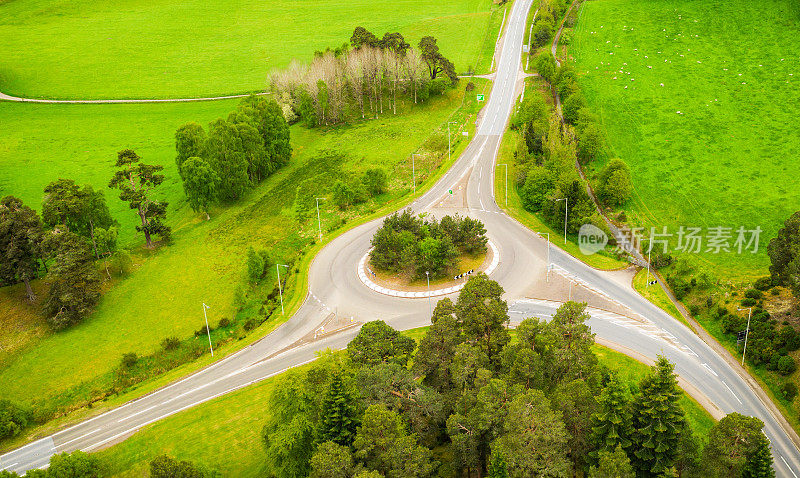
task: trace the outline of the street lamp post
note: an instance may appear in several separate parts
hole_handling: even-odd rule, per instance
[[[415,195],[416,193],[416,189],[415,170],[415,156],[420,155],[419,153],[412,153],[412,170],[413,190]]]
[[[451,121],[447,123],[448,131],[448,162],[452,161],[451,160],[451,137],[450,124],[457,124],[457,122],[453,121]]]
[[[427,286],[428,292],[429,313],[429,315],[433,316],[432,315],[431,301],[430,288],[429,271],[426,271]]]
[[[652,245],[651,244],[648,250],[647,270],[647,274],[646,289],[649,288],[650,282],[650,269],[651,253],[651,249]]]
[[[567,244],[567,231],[568,209],[568,197],[564,197],[566,198],[557,199],[556,202],[560,202],[562,200],[566,201],[565,202],[565,210],[564,229],[564,243]]]
[[[547,237],[547,261],[546,278],[546,282],[549,282],[550,259],[550,235],[549,233],[537,232],[537,234],[542,235],[546,235]]]
[[[282,315],[284,315],[285,314],[283,301],[282,294],[282,290],[280,278],[280,271],[279,267],[286,267],[288,270],[289,266],[288,265],[280,264],[276,263],[277,281],[278,281],[279,293],[281,305]]]
[[[505,194],[505,205],[507,208],[508,190],[508,180],[507,182],[508,176],[508,165],[505,163],[500,163],[502,164],[498,164],[498,166],[504,166],[505,168],[505,190],[504,188]]]
[[[210,330],[207,318],[207,315],[206,310],[210,308],[204,302],[203,304],[203,308],[205,323],[206,323],[207,333],[211,354],[212,358],[214,354],[211,340],[210,335]]]
[[[742,360],[741,364],[744,368],[745,359],[747,344],[749,333],[750,320],[751,320],[752,307],[748,307],[748,317],[744,344]],[[737,308],[738,311],[742,311],[746,309],[744,308]]]
[[[327,198],[316,198],[316,205],[318,220],[318,227],[319,237],[321,241],[322,239],[321,224],[320,215],[319,204],[319,200],[323,200]]]

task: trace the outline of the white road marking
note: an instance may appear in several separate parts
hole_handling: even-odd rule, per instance
[[[88,436],[98,432],[102,430],[102,428],[99,428],[80,436],[63,443],[58,446],[65,446],[68,444],[84,438]]]
[[[150,407],[149,407],[137,412],[127,416],[117,421],[119,423],[123,422],[148,411],[153,409],[157,407],[159,405],[154,405]]]
[[[785,465],[789,470],[791,474],[792,474],[794,478],[798,478],[797,476],[789,465],[781,454],[779,456]]]
[[[707,370],[711,373],[716,377],[718,377],[718,374],[711,369],[711,367],[706,363],[702,363],[701,365]]]
[[[725,381],[722,381],[722,382],[729,391],[737,400],[740,404],[744,404],[743,403],[739,398],[727,384]]]

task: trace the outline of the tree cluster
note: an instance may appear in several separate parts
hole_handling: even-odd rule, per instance
[[[631,388],[598,364],[591,348],[595,338],[586,323],[585,304],[567,303],[559,309],[550,322],[527,318],[518,327],[515,341],[508,331],[508,309],[501,286],[481,274],[469,280],[455,303],[443,298],[433,311],[432,324],[418,345],[381,321],[366,323],[344,354],[326,353],[306,371],[290,373],[277,387],[268,404],[272,413],[263,431],[269,477],[311,476],[315,478],[473,476],[507,477],[568,476],[587,473],[593,477],[673,476],[701,476],[713,467],[715,476],[771,476],[771,457],[759,439],[761,425],[758,420],[732,416],[714,427],[719,429],[702,456],[678,404],[679,392],[672,365],[663,356],[637,387]],[[745,420],[746,436],[727,424]],[[735,474],[743,469],[757,469],[766,474]],[[726,459],[726,469],[716,466]]]
[[[220,474],[207,469],[192,462],[184,460],[179,461],[167,455],[161,455],[151,460],[149,468],[150,474],[150,478],[212,478],[220,476]]]
[[[772,284],[786,286],[791,290],[795,297],[800,298],[800,210],[787,219],[775,238],[771,239],[768,246],[768,252],[771,264],[769,268]]]
[[[356,27],[350,41],[352,49],[346,44],[332,51],[318,52],[309,65],[293,62],[288,68],[273,73],[270,78],[270,87],[281,104],[281,109],[288,120],[301,119],[306,126],[329,125],[345,122],[352,118],[378,117],[387,107],[396,115],[398,98],[405,95],[415,103],[426,100],[431,94],[439,94],[458,80],[453,64],[440,53],[436,39],[430,36],[423,37],[416,48],[411,47],[400,33],[387,33],[380,39],[362,27]]]
[[[433,278],[443,277],[457,266],[458,257],[462,254],[478,255],[485,252],[487,248],[486,230],[480,221],[468,217],[446,216],[439,222],[435,218],[427,219],[413,215],[409,209],[400,213],[396,213],[386,218],[382,226],[374,235],[372,241],[373,248],[370,254],[370,263],[375,269],[397,273],[405,271],[418,278],[426,278],[426,271]]]
[[[217,201],[233,201],[241,197],[246,191],[266,178],[291,159],[290,130],[278,103],[260,96],[251,95],[241,101],[236,110],[230,113],[226,119],[220,118],[210,123],[207,131],[197,123],[188,123],[180,127],[175,134],[177,155],[176,161],[189,205],[197,212],[205,212],[208,218],[208,208]]]
[[[36,469],[28,470],[24,476],[28,478],[99,478],[101,475],[101,469],[99,461],[95,456],[81,451],[77,451],[72,453],[62,453],[51,456],[49,466],[46,470],[40,469]],[[18,474],[6,471],[0,473],[0,478],[19,478]]]

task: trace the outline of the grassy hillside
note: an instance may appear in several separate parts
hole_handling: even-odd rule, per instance
[[[100,460],[107,468],[109,476],[124,477],[143,476],[148,468],[149,461],[161,454],[167,454],[182,459],[201,462],[219,471],[225,476],[250,477],[264,476],[264,452],[261,439],[261,430],[268,417],[269,410],[265,408],[267,400],[282,376],[276,376],[243,390],[232,393],[173,416],[145,428],[123,442],[99,453]],[[617,371],[625,382],[635,383],[647,374],[649,367],[615,351],[596,345],[594,349],[600,362]],[[695,434],[703,443],[714,422],[713,418],[695,401],[683,393],[680,403]],[[425,329],[415,329],[407,334],[419,339],[423,334]]]
[[[0,3],[0,48],[4,53],[0,61],[0,91],[20,96],[69,98],[158,97],[211,96],[263,89],[269,70],[286,66],[292,59],[307,60],[317,50],[338,46],[349,40],[354,27],[361,25],[381,35],[386,31],[401,31],[413,45],[424,35],[435,35],[443,52],[460,72],[479,63],[492,7],[491,0],[356,0],[345,2],[330,0],[253,0],[208,2],[199,0],[168,0],[157,2],[142,0],[111,1],[107,0],[15,0]]]
[[[717,275],[735,279],[745,279],[764,274],[767,265],[766,246],[786,218],[800,206],[800,193],[792,176],[800,164],[800,138],[794,128],[800,100],[800,44],[795,40],[800,32],[800,11],[795,3],[785,0],[712,2],[695,0],[607,0],[584,2],[569,52],[573,55],[580,82],[591,109],[599,115],[607,136],[607,158],[617,156],[629,163],[636,192],[625,208],[632,223],[644,226],[667,226],[672,234],[681,226],[709,227],[762,228],[758,254],[712,253],[704,251],[696,258]]]
[[[13,332],[11,327],[0,334],[6,341],[18,344],[11,353],[0,352],[0,396],[28,403],[42,401],[49,407],[68,407],[98,395],[113,382],[122,353],[133,352],[143,355],[159,350],[160,342],[167,336],[188,337],[203,324],[201,302],[211,305],[209,320],[214,324],[222,318],[234,319],[237,315],[234,298],[236,287],[244,282],[245,252],[249,245],[268,250],[272,259],[287,264],[316,237],[316,220],[299,224],[292,209],[297,186],[303,186],[323,194],[339,177],[358,177],[367,168],[379,166],[389,172],[391,191],[356,209],[341,214],[332,204],[322,203],[322,231],[398,199],[411,189],[411,172],[406,160],[413,151],[427,151],[417,163],[418,185],[432,174],[446,155],[446,132],[442,143],[442,124],[451,118],[467,124],[477,111],[474,94],[464,95],[465,81],[461,86],[412,109],[408,104],[398,115],[336,128],[309,130],[295,125],[292,130],[293,157],[290,163],[233,206],[213,210],[210,222],[184,207],[172,208],[169,222],[174,228],[174,243],[151,254],[135,248],[133,274],[106,292],[96,312],[81,324],[58,334]],[[171,115],[164,112],[162,124],[139,129],[150,118],[161,118],[153,111],[177,106],[137,105],[126,107],[109,106],[85,109],[72,120],[77,129],[86,120],[86,132],[106,121],[116,133],[73,141],[69,130],[60,127],[59,109],[70,113],[72,107],[56,106],[27,112],[37,126],[35,131],[51,131],[51,138],[30,142],[28,155],[15,155],[7,160],[2,174],[27,175],[26,164],[61,156],[61,145],[93,144],[98,151],[115,151],[123,139],[129,144],[144,140],[153,145],[147,160],[165,164],[168,177],[175,183]],[[106,155],[88,156],[82,161],[60,161],[64,171],[48,173],[46,168],[28,178],[28,182],[46,183],[62,174],[88,181],[102,188],[111,170]],[[184,120],[220,113],[205,103],[180,106]],[[183,195],[175,184],[165,188],[167,198],[178,198]],[[25,200],[36,205],[39,186],[22,195]],[[24,329],[27,323],[40,323],[20,313],[15,324]],[[269,287],[255,295],[267,294],[275,282],[274,274],[263,280]],[[22,289],[10,289],[11,300],[22,300]],[[215,108],[233,110],[234,102],[220,102]],[[16,192],[2,188],[0,195]],[[483,80],[478,88],[486,88],[489,83]],[[330,156],[328,151],[338,152],[342,156]],[[265,298],[256,296],[259,306]],[[436,148],[444,143],[445,152]],[[120,109],[116,115],[105,114]],[[128,236],[140,242],[141,237]],[[88,169],[92,174],[81,176]]]

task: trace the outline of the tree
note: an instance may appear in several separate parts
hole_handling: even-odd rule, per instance
[[[322,415],[318,435],[320,441],[329,441],[344,446],[350,446],[353,442],[358,424],[357,410],[355,400],[349,390],[347,390],[340,374],[336,373],[333,377],[323,400]]]
[[[423,377],[423,383],[432,387],[441,393],[445,393],[451,390],[454,386],[449,367],[442,365],[452,363],[458,344],[462,343],[464,339],[461,333],[459,325],[455,315],[455,307],[449,298],[444,298],[437,303],[431,319],[432,323],[425,335],[421,340],[414,359],[413,370]]]
[[[594,123],[590,123],[580,131],[578,145],[578,156],[582,163],[586,163],[595,157],[597,153],[601,150],[603,143],[602,135],[598,126]]]
[[[434,466],[430,450],[417,444],[416,437],[407,433],[401,417],[396,412],[388,410],[383,404],[369,406],[365,412],[362,424],[359,428],[353,446],[356,450],[355,457],[362,461],[370,468],[391,477],[428,477],[433,474]]]
[[[28,300],[33,301],[36,297],[30,285],[30,281],[36,277],[39,269],[40,247],[43,233],[41,221],[35,211],[24,205],[22,201],[12,196],[6,196],[0,202],[0,259],[0,283],[7,284],[13,284],[21,281],[25,283]]]
[[[569,476],[570,466],[564,452],[567,447],[568,434],[558,414],[551,409],[549,401],[540,390],[529,390],[524,393],[516,396],[510,403],[507,416],[504,421],[503,434],[492,444],[492,449],[501,452],[506,460],[510,477],[550,476]]]
[[[667,472],[672,468],[677,456],[680,436],[684,422],[684,413],[678,403],[680,393],[673,370],[673,366],[664,356],[659,356],[657,363],[653,367],[649,376],[642,380],[639,387],[640,391],[633,400],[633,431],[631,439],[634,452],[632,459],[635,468],[640,472],[658,475]]]
[[[631,195],[632,187],[629,168],[621,159],[614,158],[602,169],[598,175],[598,195],[600,199],[610,205],[616,206],[621,204]]]
[[[356,49],[366,46],[374,47],[378,46],[379,41],[377,37],[372,33],[365,29],[364,27],[359,26],[355,28],[350,40],[352,46]]]
[[[536,46],[542,46],[552,37],[554,28],[553,24],[547,21],[541,20],[536,23],[533,32]]]
[[[183,179],[183,163],[190,158],[197,157],[205,157],[206,132],[201,125],[195,122],[191,122],[183,125],[176,131],[175,136],[177,157],[176,155],[176,164],[180,175]]]
[[[556,61],[551,52],[548,50],[539,54],[536,58],[535,63],[535,67],[540,76],[551,84],[556,74],[557,66]]]
[[[787,286],[791,289],[795,297],[800,297],[800,210],[787,219],[775,238],[771,239],[768,246],[768,252],[771,264],[769,270],[774,283]]]
[[[84,199],[79,187],[73,180],[67,179],[59,179],[48,184],[44,190],[45,194],[42,207],[42,220],[44,224],[50,227],[61,225],[68,230],[74,231],[79,228],[84,208]]]
[[[520,192],[523,205],[526,209],[532,212],[539,212],[542,208],[553,191],[555,187],[552,172],[542,166],[534,165],[528,170],[525,182]]]
[[[773,462],[768,440],[762,435],[757,438],[758,443],[753,451],[748,454],[746,465],[742,474],[743,478],[775,478],[775,473],[773,467]]]
[[[594,344],[594,335],[585,323],[590,317],[585,311],[586,303],[567,302],[559,307],[548,326],[552,331],[555,342],[550,359],[545,364],[545,374],[549,379],[549,383],[553,387],[562,382],[579,379],[584,380],[588,379],[595,367],[597,360],[590,347]]]
[[[66,231],[60,233],[54,232],[47,236],[43,244],[45,249],[55,258],[54,263],[50,268],[47,276],[50,286],[43,308],[48,321],[53,328],[61,329],[78,322],[87,316],[92,310],[99,300],[101,280],[93,261],[93,258],[85,242],[75,234]]]
[[[612,451],[604,450],[600,451],[599,455],[598,466],[591,466],[589,473],[589,478],[635,478],[635,474],[629,459],[621,445],[618,444]]]
[[[366,171],[362,179],[363,184],[369,194],[374,197],[387,191],[387,177],[385,171],[380,168],[373,168]]]
[[[482,272],[469,279],[460,293],[456,303],[456,315],[461,323],[466,340],[477,345],[486,355],[493,366],[498,366],[500,361],[499,353],[510,340],[507,325],[509,321],[507,304],[501,297],[504,291],[498,283],[490,279]]]
[[[435,38],[431,36],[425,36],[420,41],[418,46],[422,58],[428,66],[429,74],[431,79],[436,79],[438,74],[443,73],[448,76],[452,83],[457,82],[458,78],[452,63],[441,54]]]
[[[418,242],[415,263],[416,273],[417,277],[425,277],[427,271],[434,277],[441,277],[447,269],[452,269],[457,263],[458,252],[453,243],[449,236],[435,237],[428,236]]]
[[[199,157],[192,157],[184,161],[182,166],[181,173],[185,193],[190,206],[195,212],[204,212],[208,221],[210,218],[208,211],[209,207],[216,200],[221,181],[219,177],[212,167],[204,160]]]
[[[206,475],[201,468],[198,467],[191,462],[183,460],[179,461],[166,455],[159,455],[150,462],[150,478],[204,478]]]
[[[620,446],[624,449],[628,449],[631,444],[630,437],[632,433],[632,415],[629,405],[629,398],[625,387],[615,373],[611,373],[604,389],[598,398],[599,410],[594,414],[591,441],[597,451],[590,454],[596,460],[599,452],[610,452]]]
[[[273,99],[267,99],[262,96],[251,95],[241,100],[238,110],[248,115],[252,120],[261,138],[267,161],[262,168],[258,170],[256,176],[259,181],[290,161],[292,152],[289,126],[278,103]]]
[[[488,470],[488,478],[509,478],[509,476],[506,463],[502,453],[496,452],[492,454],[492,456]]]
[[[587,462],[588,454],[591,448],[592,419],[598,406],[588,380],[574,380],[560,384],[555,391],[553,401],[554,410],[561,412],[561,417],[568,434],[567,449],[572,460],[574,469],[583,469]]]
[[[167,203],[158,201],[152,198],[152,191],[163,183],[165,175],[157,173],[164,168],[160,165],[150,165],[140,162],[140,157],[132,150],[126,149],[119,152],[117,160],[115,164],[118,169],[109,183],[109,187],[120,190],[120,200],[129,203],[129,208],[137,210],[141,224],[136,226],[137,231],[145,233],[146,248],[153,248],[152,235],[160,235],[163,239],[168,240],[172,230],[162,222],[166,217]]]
[[[30,421],[31,417],[29,412],[18,405],[6,399],[0,399],[0,439],[10,438],[18,435],[21,431],[27,427]]]
[[[251,246],[249,246],[247,252],[247,270],[248,278],[251,283],[258,283],[264,275],[269,259],[266,251],[257,251]]]
[[[574,126],[578,118],[578,114],[579,110],[587,106],[585,99],[581,93],[575,93],[565,99],[562,104],[562,112],[565,122]]]
[[[763,422],[757,418],[745,416],[735,412],[727,415],[714,425],[709,432],[708,442],[704,448],[702,460],[704,471],[709,477],[741,477],[747,465],[748,457],[753,457],[757,461],[761,461],[756,456],[765,439],[761,431],[763,427]],[[762,465],[754,463],[753,464],[757,469]],[[771,453],[770,455],[770,468],[771,466]]]
[[[47,478],[96,478],[100,476],[100,468],[98,459],[94,456],[81,451],[77,451],[72,453],[64,453],[53,455],[50,460],[50,464],[47,471]]]
[[[365,323],[356,337],[347,345],[347,352],[351,359],[358,364],[365,365],[375,365],[382,363],[394,362],[403,364],[407,362],[416,345],[414,340],[400,333],[381,320],[377,320]]]
[[[250,185],[250,178],[248,174],[248,163],[239,129],[234,124],[222,119],[218,119],[210,124],[208,137],[205,148],[209,164],[211,165],[221,180],[219,187],[219,197],[227,202],[240,198]]]
[[[332,194],[334,203],[338,206],[340,210],[344,210],[355,203],[356,192],[345,182],[337,179],[332,188]]]
[[[349,447],[340,445],[331,441],[327,441],[319,445],[316,451],[311,458],[311,472],[308,478],[352,478],[354,467],[352,454]]]

